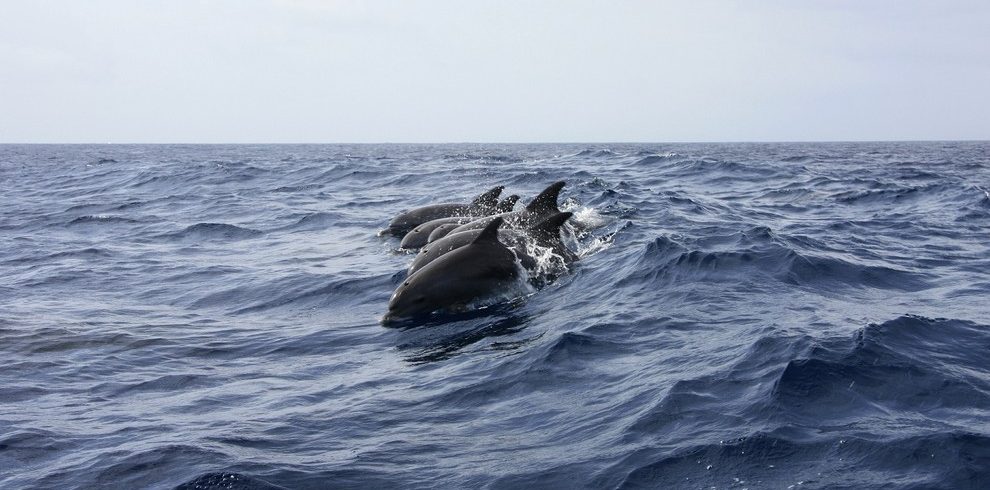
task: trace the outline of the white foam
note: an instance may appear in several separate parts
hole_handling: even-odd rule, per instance
[[[526,240],[525,244],[526,254],[533,258],[536,262],[536,268],[529,273],[530,279],[534,279],[538,280],[560,274],[567,270],[567,262],[565,258],[555,253],[552,248],[539,246],[530,240]]]
[[[564,209],[573,213],[574,214],[572,218],[581,228],[590,229],[596,229],[606,225],[608,221],[605,217],[601,215],[597,209],[584,206],[571,206],[570,209]]]
[[[614,234],[610,234],[602,237],[598,237],[586,243],[579,243],[578,249],[575,253],[582,259],[598,253],[608,248],[613,244],[614,240],[613,241]]]

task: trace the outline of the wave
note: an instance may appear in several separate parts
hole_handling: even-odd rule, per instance
[[[65,445],[63,435],[50,430],[31,428],[33,429],[13,430],[0,434],[0,452],[6,460],[29,466],[33,462],[48,460],[58,453]],[[24,400],[16,398],[11,401],[19,403]]]
[[[979,203],[981,207],[990,209],[990,191],[985,190],[981,187],[974,186],[974,189],[981,192],[983,196],[980,196]]]
[[[87,261],[95,260],[112,257],[113,253],[107,249],[95,248],[92,247],[83,249],[61,251],[52,253],[44,254],[33,253],[27,256],[12,258],[2,263],[8,264],[35,263],[48,262],[56,262],[68,259],[75,259]],[[37,250],[32,250],[32,252],[37,252]]]
[[[118,224],[128,224],[139,223],[139,220],[119,216],[101,215],[88,215],[75,218],[65,225],[70,226],[89,224],[111,225]]]
[[[535,360],[530,364],[529,370],[537,371],[545,369],[564,371],[579,369],[586,363],[598,359],[607,359],[622,353],[627,353],[634,349],[630,346],[619,342],[607,340],[591,334],[574,332],[565,332],[552,341],[541,347]]]
[[[276,485],[259,478],[256,478],[237,473],[227,472],[214,472],[204,474],[177,486],[174,490],[284,490],[287,488]]]
[[[321,306],[339,306],[367,301],[366,294],[369,290],[380,290],[387,284],[393,282],[392,274],[383,274],[369,277],[337,278],[330,276],[310,274],[299,274],[285,277],[255,285],[244,285],[212,292],[200,297],[195,291],[185,296],[181,302],[189,301],[192,308],[220,307],[234,314],[254,313],[279,308],[291,307],[295,308]]]
[[[209,241],[213,240],[222,241],[232,241],[256,238],[264,235],[264,232],[256,230],[223,223],[198,223],[187,227],[180,231],[158,235],[159,238],[182,241]]]
[[[688,485],[694,487],[845,488],[982,488],[990,478],[990,470],[979,462],[990,456],[990,437],[966,431],[946,431],[937,433],[879,440],[871,440],[853,436],[820,440],[792,440],[784,434],[760,432],[731,441],[699,445],[691,448],[672,451],[642,451],[603,472],[591,485],[597,487],[636,488],[673,488]]]
[[[144,190],[148,188],[159,191],[167,189],[179,190],[191,185],[195,185],[197,176],[194,172],[187,175],[167,174],[163,174],[161,170],[147,170],[139,173],[130,178],[119,183],[113,183],[113,187],[123,187],[135,190]],[[110,191],[110,185],[105,189]]]
[[[759,278],[800,286],[808,286],[816,289],[840,287],[864,287],[905,291],[920,291],[932,287],[929,277],[925,274],[879,265],[868,265],[852,262],[820,252],[816,254],[799,252],[783,243],[765,227],[758,227],[739,235],[740,241],[734,245],[743,247],[727,250],[713,250],[689,249],[684,245],[662,235],[646,245],[638,264],[619,283],[623,285],[651,286],[659,284],[683,283],[687,281],[734,281],[740,283],[759,282]]]
[[[681,155],[675,152],[668,152],[661,154],[657,154],[637,155],[642,157],[632,163],[636,166],[649,165],[669,161],[673,159],[681,158]]]
[[[150,380],[128,383],[104,383],[89,388],[94,393],[103,393],[112,398],[142,393],[155,392],[178,392],[216,385],[219,381],[206,375],[192,374],[173,374],[160,376]]]
[[[228,180],[233,179],[239,181],[252,180],[270,171],[243,161],[217,160],[208,161],[208,166],[214,167],[224,174],[223,179]]]
[[[272,190],[271,192],[280,193],[292,193],[320,189],[324,186],[321,184],[312,183],[310,184],[304,184],[285,186],[280,186]]]
[[[700,378],[678,381],[657,404],[638,417],[626,430],[626,443],[663,439],[667,449],[647,449],[634,453],[601,473],[605,486],[662,487],[687,483],[708,487],[730,485],[786,486],[802,484],[868,487],[900,481],[930,487],[979,488],[990,478],[990,468],[978,462],[990,456],[990,437],[958,428],[979,425],[981,408],[990,404],[990,383],[982,374],[990,358],[986,348],[976,355],[965,345],[988,345],[990,327],[966,321],[906,315],[884,323],[867,325],[851,335],[816,340],[806,336],[763,337],[728,368]],[[957,415],[956,427],[936,424],[903,436],[915,416],[942,417],[947,410]],[[743,427],[769,427],[763,431],[732,438]],[[692,441],[700,436],[713,442]]]
[[[275,229],[281,231],[315,231],[324,230],[339,225],[344,218],[342,214],[338,213],[320,212],[314,212],[301,217],[293,224]]]
[[[37,481],[42,487],[53,488],[83,487],[92,488],[114,486],[125,488],[145,488],[159,485],[169,481],[180,482],[187,479],[190,471],[203,471],[209,467],[230,459],[228,455],[212,449],[183,444],[170,444],[144,450],[118,451],[109,451],[78,462],[72,467],[74,471],[64,470],[55,470]],[[85,470],[85,474],[80,474],[79,470]],[[155,467],[155,471],[147,470]]]
[[[428,402],[432,405],[470,407],[488,400],[502,398],[508,393],[549,391],[555,383],[581,382],[592,371],[596,361],[604,361],[634,350],[633,346],[605,339],[597,335],[574,332],[566,332],[548,340],[542,332],[534,332],[528,337],[510,345],[493,343],[488,350],[498,352],[528,347],[522,354],[524,358],[517,362],[472,383],[439,393]],[[521,332],[523,328],[530,325],[530,321],[524,317],[510,318],[507,324],[496,322],[494,331],[480,331],[470,337],[470,341],[457,346],[457,350],[481,340],[480,333],[489,338],[512,333]],[[415,358],[419,361],[434,361],[433,357]],[[451,352],[444,352],[440,359],[449,358]],[[607,381],[599,376],[600,381]]]
[[[845,413],[863,414],[896,411],[927,412],[943,409],[961,409],[990,405],[990,383],[980,374],[990,362],[990,351],[985,350],[978,352],[965,348],[969,345],[984,345],[990,342],[990,327],[960,320],[936,319],[914,316],[905,316],[880,324],[872,324],[858,331],[852,339],[836,339],[816,347],[805,358],[789,361],[772,391],[777,406],[811,419],[818,417],[835,418]]]
[[[411,364],[424,364],[445,361],[465,352],[469,348],[486,340],[491,341],[481,349],[496,352],[508,352],[522,348],[543,335],[539,334],[519,340],[504,342],[494,340],[503,337],[508,337],[521,332],[530,324],[530,318],[515,311],[518,305],[500,304],[468,312],[442,315],[431,322],[411,324],[406,327],[398,326],[403,332],[403,340],[396,346],[404,355],[404,360]]]
[[[706,157],[697,159],[686,159],[676,160],[664,168],[664,172],[670,172],[674,175],[679,175],[695,177],[702,177],[709,181],[723,178],[738,179],[765,178],[782,174],[782,170],[770,165],[760,165]]]
[[[122,203],[97,203],[73,205],[63,211],[63,214],[73,214],[82,212],[103,211],[120,211],[143,204],[143,201],[136,200],[133,200]]]
[[[917,186],[896,186],[884,188],[843,191],[835,194],[831,197],[842,204],[851,205],[886,205],[912,203],[924,201],[935,201],[965,204],[971,200],[966,189],[954,184],[929,184]]]
[[[445,160],[459,162],[470,162],[499,163],[517,163],[523,160],[516,156],[502,154],[462,153],[453,153],[451,154],[445,154],[440,157]]]
[[[581,157],[592,157],[597,158],[612,157],[618,155],[610,149],[586,149],[580,151],[572,156]]]

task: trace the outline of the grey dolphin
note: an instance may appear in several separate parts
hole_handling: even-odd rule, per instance
[[[417,226],[407,233],[403,238],[400,244],[400,248],[409,250],[420,248],[428,243],[428,238],[435,229],[443,225],[453,224],[455,227],[473,221],[478,218],[474,217],[456,216],[454,217],[441,218],[428,221]]]
[[[381,321],[387,323],[393,320],[431,313],[438,310],[456,308],[506,289],[518,280],[519,274],[516,265],[516,256],[498,240],[498,229],[504,220],[496,217],[470,243],[448,253],[413,273],[396,289],[389,302],[387,313]]]
[[[559,212],[545,218],[538,223],[527,228],[527,235],[539,246],[551,249],[554,254],[562,258],[565,264],[568,264],[578,260],[578,256],[567,247],[561,239],[560,233],[560,229],[574,214],[570,212]],[[522,260],[522,254],[517,253]]]
[[[477,217],[467,217],[460,216],[456,217],[442,218],[425,222],[415,227],[404,236],[399,248],[411,250],[420,248],[428,243],[431,233],[438,227],[444,225],[453,223],[459,225],[468,223],[477,219]],[[494,212],[501,213],[511,211],[520,196],[512,195],[497,203],[495,207]]]
[[[455,216],[487,216],[495,213],[498,202],[498,198],[505,186],[497,186],[476,197],[471,203],[450,203],[429,205],[403,212],[394,218],[383,232],[396,236],[403,236],[418,225],[436,219]]]
[[[447,235],[454,229],[458,228],[461,224],[448,223],[439,226],[431,232],[429,238],[428,236],[427,244],[434,242]]]
[[[534,225],[544,218],[560,211],[557,203],[561,189],[567,184],[563,181],[559,181],[550,185],[538,195],[522,210],[503,213],[495,215],[505,218],[507,227],[518,228],[524,228]],[[494,218],[490,216],[480,218],[464,225],[450,232],[450,234],[483,228]]]
[[[521,197],[513,194],[498,203],[496,207],[496,214],[504,213],[513,211],[513,209],[516,203]]]
[[[561,212],[547,218],[525,230],[525,234],[533,240],[536,245],[551,249],[567,263],[573,262],[578,257],[564,245],[560,238],[559,228],[574,214],[569,212]],[[409,268],[409,274],[412,274],[448,253],[473,242],[487,227],[482,230],[475,229],[456,233],[452,232],[446,236],[428,244],[417,254]],[[526,255],[525,237],[512,237],[507,237],[508,247],[520,258],[523,265],[530,270],[535,266],[535,259]],[[505,219],[501,217],[496,217],[492,222]]]
[[[531,214],[540,215],[547,215],[553,213],[560,212],[558,205],[558,201],[560,192],[567,183],[563,181],[559,181],[550,185],[534,198],[526,207],[524,211]]]

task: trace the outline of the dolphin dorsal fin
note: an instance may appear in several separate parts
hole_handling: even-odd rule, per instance
[[[498,239],[498,229],[504,223],[504,218],[499,216],[494,218],[480,233],[472,242],[472,244],[494,242],[500,243]]]
[[[540,222],[530,227],[528,231],[532,232],[535,236],[544,237],[550,237],[559,236],[559,228],[569,219],[574,215],[570,212],[560,212],[540,221]]]
[[[501,213],[508,212],[512,211],[516,203],[521,197],[517,195],[511,195],[500,202],[497,206],[496,213]]]
[[[498,203],[498,198],[505,187],[500,185],[493,188],[480,195],[471,202],[471,207],[495,207]]]
[[[531,203],[527,205],[526,210],[532,213],[541,214],[547,214],[559,212],[557,201],[561,190],[565,185],[565,181],[559,181],[549,186],[536,197]]]

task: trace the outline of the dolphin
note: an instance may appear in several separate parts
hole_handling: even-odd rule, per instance
[[[566,184],[563,180],[550,185],[538,195],[522,210],[503,213],[495,215],[505,218],[507,227],[516,228],[525,228],[535,224],[546,217],[560,212],[558,205],[559,193]],[[463,225],[449,233],[449,234],[484,228],[492,220],[494,216],[483,217]]]
[[[403,236],[418,225],[434,219],[456,216],[471,216],[480,217],[495,214],[498,203],[498,198],[505,186],[497,186],[476,197],[471,203],[450,203],[429,205],[417,208],[401,213],[392,220],[383,232],[396,236]]]
[[[530,226],[527,230],[528,236],[539,246],[551,249],[552,252],[563,259],[566,265],[578,260],[578,256],[567,247],[561,239],[560,232],[560,228],[573,216],[573,212],[560,212],[545,218],[535,225]]]
[[[513,211],[513,209],[516,203],[520,198],[520,196],[513,194],[498,203],[496,207],[496,214],[504,213]]]
[[[399,248],[411,250],[420,248],[429,242],[429,237],[434,230],[440,226],[453,223],[459,225],[474,221],[478,217],[469,217],[460,216],[456,217],[441,218],[425,222],[415,227],[404,236]],[[499,202],[495,207],[495,212],[500,213],[511,211],[520,196],[512,195]]]
[[[458,228],[461,224],[451,223],[447,223],[439,226],[431,232],[429,238],[428,236],[427,244],[434,242],[443,237],[447,235],[454,229]]]
[[[414,249],[418,249],[427,244],[429,237],[434,230],[440,226],[452,224],[456,227],[469,222],[474,221],[476,217],[455,216],[455,217],[440,218],[428,221],[417,226],[407,233],[403,238],[400,244],[400,248],[409,250]]]
[[[574,214],[569,212],[562,212],[551,216],[528,228],[524,236],[514,236],[507,234],[506,239],[508,246],[520,259],[523,266],[530,270],[536,267],[536,260],[526,254],[526,236],[530,237],[536,245],[550,249],[567,263],[573,262],[578,257],[564,245],[560,238],[559,228]],[[426,245],[413,260],[408,273],[413,274],[427,265],[452,251],[472,243],[487,227],[480,230],[476,229],[453,233]],[[496,217],[491,222],[505,219],[501,217]]]
[[[519,277],[515,254],[498,240],[498,230],[505,220],[495,217],[470,243],[446,254],[408,276],[389,299],[388,312],[382,319],[383,324],[399,319],[428,314],[435,311],[456,309],[476,300],[488,297],[511,286]]]

